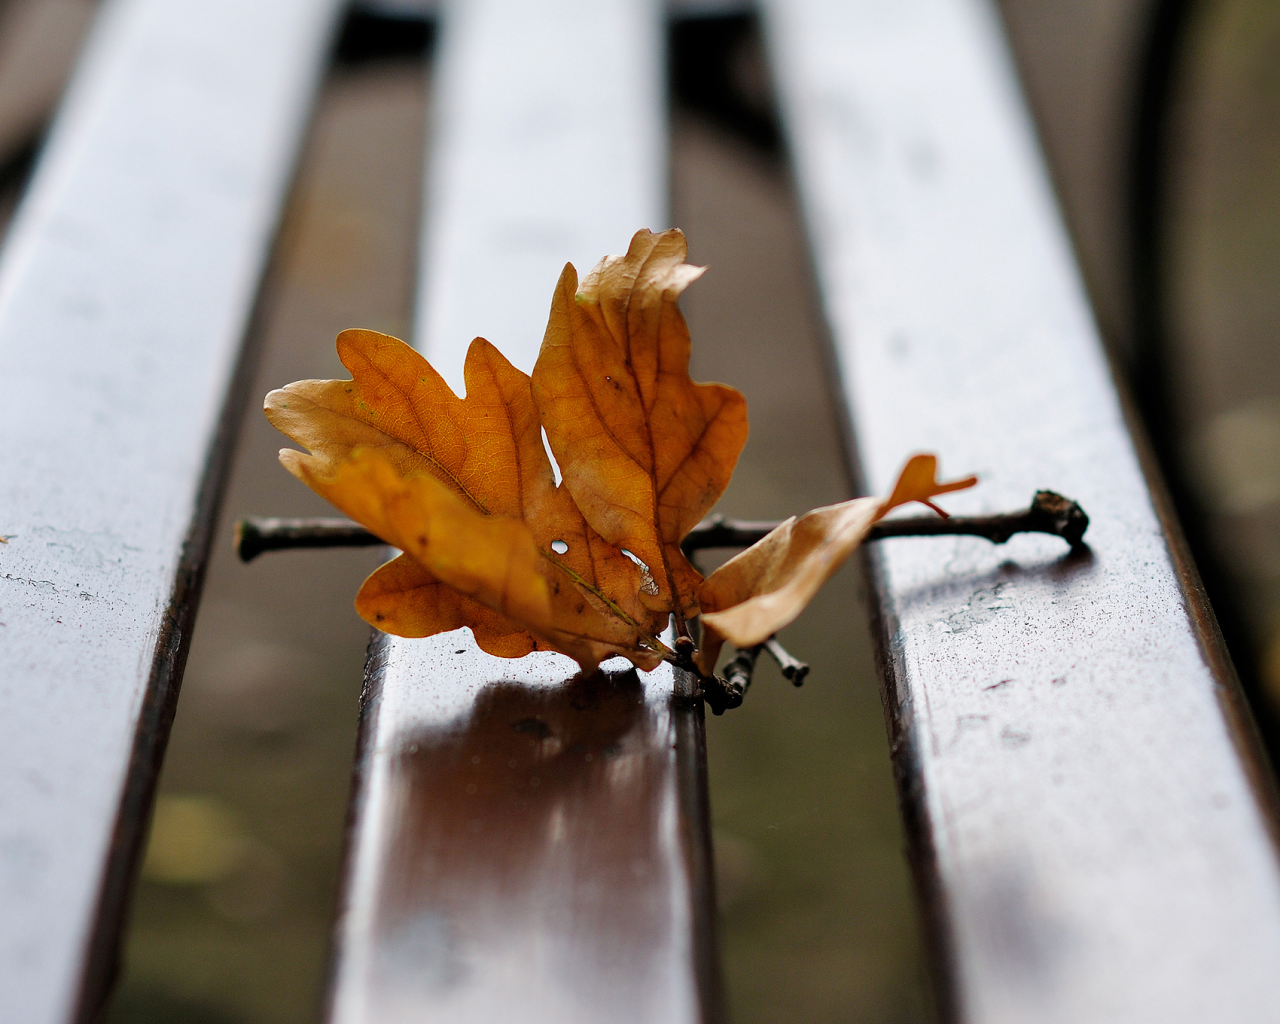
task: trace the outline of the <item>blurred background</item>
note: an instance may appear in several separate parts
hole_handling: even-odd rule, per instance
[[[1280,732],[1280,0],[1001,0],[999,11],[1102,331],[1164,474],[1273,759]],[[112,1024],[285,1024],[317,1020],[336,887],[367,630],[351,609],[352,594],[379,559],[375,551],[291,552],[240,566],[230,549],[232,523],[246,514],[317,515],[328,509],[275,464],[276,436],[254,404],[246,413],[132,914]],[[814,669],[799,692],[763,663],[745,707],[707,724],[726,986],[733,1020],[908,1023],[933,1019],[866,623],[859,571],[849,566],[783,640]],[[671,221],[689,235],[692,260],[712,270],[683,300],[694,338],[694,377],[735,384],[750,400],[753,435],[719,511],[745,518],[777,518],[853,494],[825,381],[826,344],[756,18],[745,4],[684,3],[669,25]],[[408,334],[425,144],[429,141],[432,32],[412,1],[356,4],[336,46],[256,317],[257,395],[298,378],[344,376],[331,342],[348,325]],[[96,10],[91,0],[8,0],[0,5],[0,219],[7,224],[39,152],[41,138]]]

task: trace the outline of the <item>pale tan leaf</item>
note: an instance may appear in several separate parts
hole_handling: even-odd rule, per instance
[[[757,645],[796,619],[820,589],[866,537],[872,526],[893,508],[912,500],[927,503],[935,496],[975,485],[976,477],[945,483],[936,482],[936,456],[919,454],[905,465],[889,498],[861,498],[812,511],[787,520],[755,544],[728,561],[706,579],[699,591],[703,636],[698,660],[702,672],[710,673],[726,638],[739,648]]]

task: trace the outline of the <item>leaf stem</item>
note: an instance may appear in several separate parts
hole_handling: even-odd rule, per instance
[[[663,661],[676,665],[679,657],[676,651],[666,645],[660,638],[653,636],[646,636],[642,639],[652,645],[650,649],[661,655]]]

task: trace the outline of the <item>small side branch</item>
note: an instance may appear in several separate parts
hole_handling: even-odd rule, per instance
[[[738,650],[736,656],[725,665],[724,676],[702,677],[703,697],[714,714],[718,716],[729,710],[739,707],[743,702],[747,690],[751,684],[756,663],[764,644]]]
[[[725,665],[723,678],[717,676],[700,677],[705,701],[716,716],[741,705],[751,684],[758,659],[762,651],[767,651],[779,665],[785,677],[798,687],[802,685],[810,667],[793,656],[773,636],[763,643],[738,650],[733,658]]]
[[[795,687],[801,687],[809,671],[809,664],[800,661],[790,654],[777,640],[776,636],[768,638],[763,647],[777,663],[785,678],[792,682]]]

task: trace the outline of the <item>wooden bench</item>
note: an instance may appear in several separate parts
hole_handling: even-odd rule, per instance
[[[761,13],[833,346],[833,382],[848,413],[850,458],[869,491],[883,491],[905,451],[930,448],[985,480],[957,511],[1014,508],[1041,485],[1075,496],[1092,515],[1088,554],[1063,558],[1055,540],[1022,538],[1006,550],[952,538],[886,542],[871,554],[886,713],[919,891],[927,913],[943,1017],[977,1022],[1260,1021],[1280,1012],[1280,892],[1272,785],[1212,618],[1105,362],[992,10],[980,0],[769,0]],[[118,0],[105,6],[27,194],[0,264],[0,361],[9,388],[1,407],[0,582],[0,1019],[42,1024],[92,1020],[109,988],[122,918],[181,676],[232,427],[246,399],[243,348],[290,173],[341,8],[334,0]],[[672,699],[688,684],[668,672],[575,687],[563,661],[539,655],[501,669],[455,635],[424,641],[378,640],[369,662],[330,1005],[331,1020],[699,1021],[721,1018],[701,712]],[[478,332],[505,339],[516,365],[532,365],[547,284],[567,258],[582,266],[665,218],[664,9],[652,0],[468,0],[442,9],[416,344],[456,382],[465,341]],[[480,815],[462,797],[468,785],[493,787]],[[528,783],[517,807],[502,770]]]

